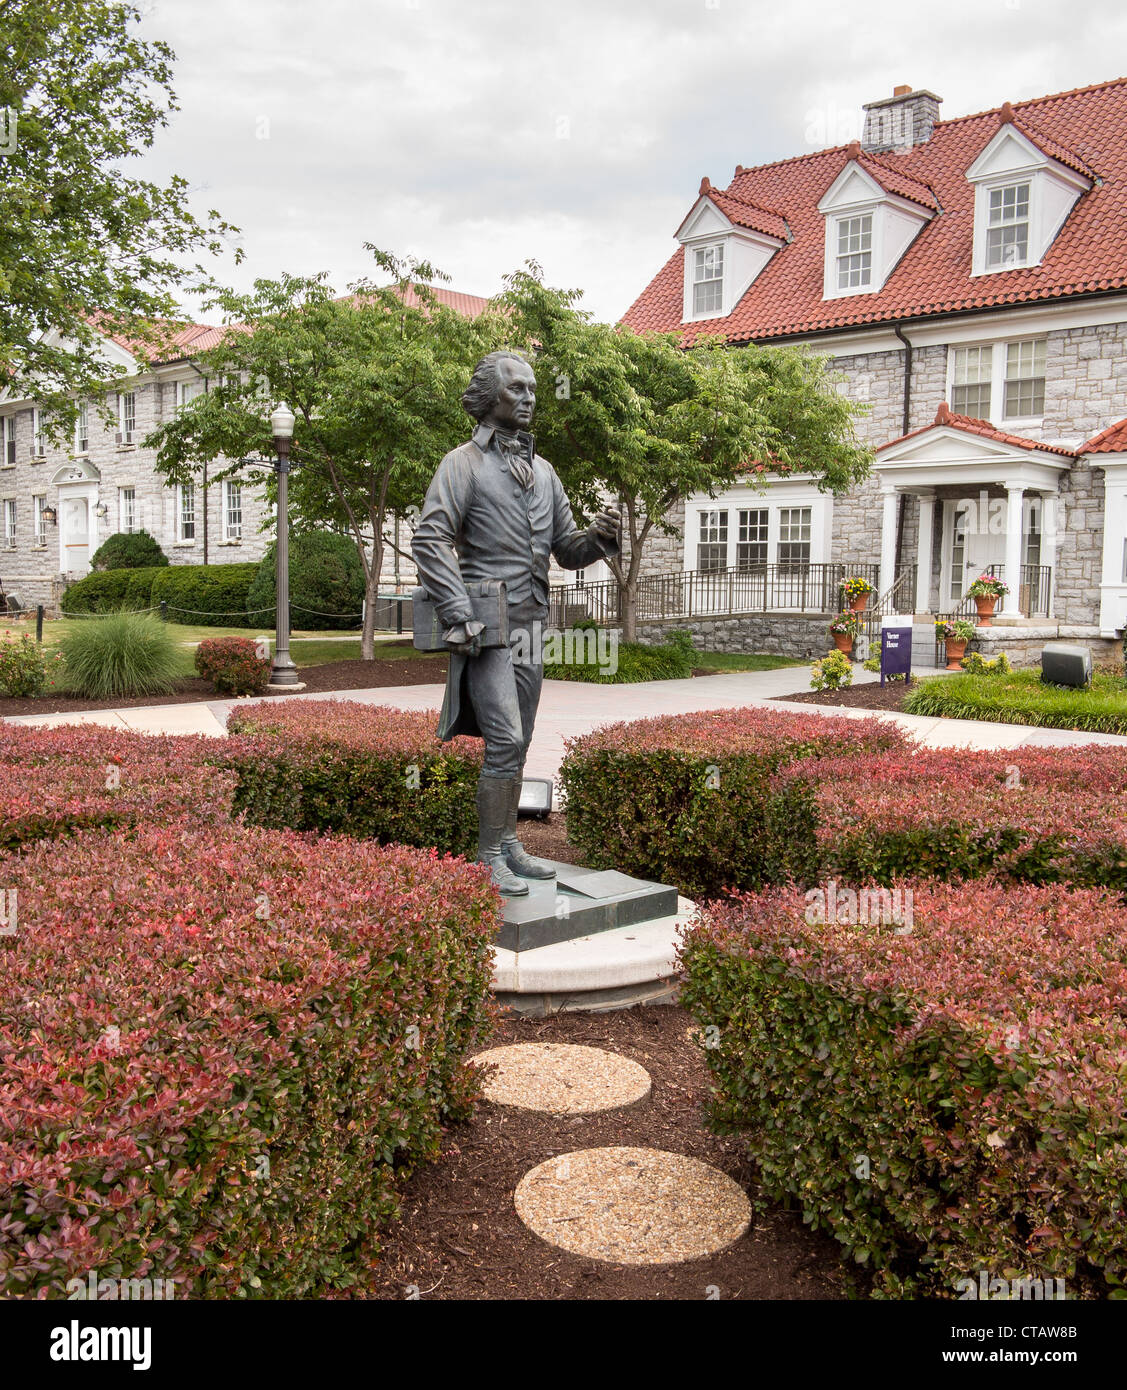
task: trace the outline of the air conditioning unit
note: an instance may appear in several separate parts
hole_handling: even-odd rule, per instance
[[[1041,654],[1041,675],[1044,682],[1060,686],[1083,688],[1090,684],[1092,676],[1092,657],[1090,647],[1062,642],[1047,643]]]

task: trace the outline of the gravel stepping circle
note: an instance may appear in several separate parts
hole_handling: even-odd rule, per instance
[[[560,1115],[587,1114],[631,1105],[648,1097],[652,1081],[645,1068],[628,1059],[593,1047],[578,1045],[527,1043],[492,1048],[471,1059],[476,1065],[495,1064],[496,1068],[483,1084],[485,1098],[502,1105]]]
[[[520,1219],[542,1240],[582,1257],[633,1265],[677,1263],[717,1253],[740,1239],[750,1224],[751,1206],[742,1188],[721,1171],[690,1157],[648,1148],[610,1147],[571,1152],[545,1161],[521,1178],[513,1198]]]

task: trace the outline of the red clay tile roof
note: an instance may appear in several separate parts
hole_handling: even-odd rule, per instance
[[[1127,452],[1127,419],[1123,419],[1111,425],[1093,437],[1078,449],[1078,454],[1086,454],[1102,452]]]
[[[700,196],[706,196],[734,225],[746,227],[785,242],[790,239],[785,217],[730,194],[714,188],[705,177],[701,184]]]
[[[878,447],[873,453],[879,454],[895,445],[939,427],[948,427],[1032,451],[1049,452],[1071,458],[1076,457],[1079,451],[1010,434],[996,428],[989,421],[955,414],[944,401],[939,404],[934,421],[930,424],[909,432]]]
[[[933,191],[929,186],[905,175],[902,171],[892,167],[868,152],[861,150],[859,142],[855,142],[846,148],[846,154],[868,173],[888,192],[893,193],[920,204],[933,211],[939,211],[939,204]]]
[[[920,188],[932,194],[942,210],[921,230],[879,293],[823,300],[825,222],[816,205],[845,166],[849,147],[843,146],[737,172],[725,194],[784,216],[794,241],[774,254],[729,317],[693,323],[684,328],[686,343],[703,333],[723,334],[735,342],[809,335],[851,327],[1123,289],[1127,284],[1127,78],[1015,104],[1016,126],[1050,155],[1101,180],[1079,199],[1040,265],[971,277],[974,189],[964,174],[1000,128],[1000,109],[937,123],[929,140],[902,153],[860,158],[889,191],[920,200]],[[683,327],[683,251],[680,247],[622,318],[636,330],[673,331]],[[894,171],[918,191],[909,195],[906,182],[891,183]]]

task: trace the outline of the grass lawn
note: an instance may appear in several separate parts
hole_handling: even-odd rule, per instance
[[[1044,684],[1038,670],[1020,670],[1003,676],[964,674],[925,679],[906,695],[903,707],[905,713],[1110,733],[1127,734],[1127,678],[1097,673],[1086,691]]]
[[[786,667],[809,665],[808,661],[771,655],[721,652],[698,652],[694,658],[694,663],[701,668],[723,671],[760,671],[778,669]]]

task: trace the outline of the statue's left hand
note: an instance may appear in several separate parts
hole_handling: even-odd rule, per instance
[[[620,518],[616,512],[605,510],[598,513],[593,520],[589,529],[594,532],[601,540],[619,543],[620,533]]]

